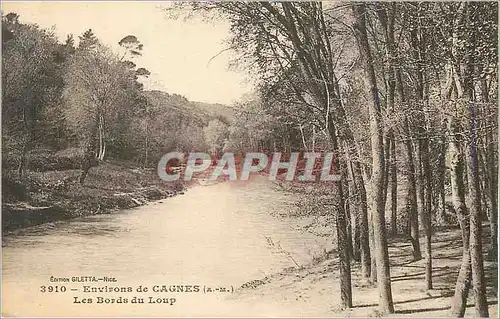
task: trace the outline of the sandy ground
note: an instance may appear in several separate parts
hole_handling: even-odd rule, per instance
[[[256,281],[252,288],[241,289],[236,297],[244,302],[253,302],[262,305],[266,303],[273,304],[277,302],[287,305],[291,313],[306,317],[379,317],[377,309],[378,293],[377,288],[369,286],[361,280],[359,264],[352,264],[353,308],[345,311],[339,310],[340,296],[337,259],[332,256],[301,269],[288,269],[263,280]],[[424,260],[413,262],[410,245],[395,238],[390,240],[389,252],[390,256],[392,289],[395,311],[394,317],[408,316],[425,318],[448,317],[450,306],[461,261],[461,240],[458,228],[436,232],[433,237],[433,290],[426,291]],[[496,262],[485,261],[488,300],[490,317],[498,319],[498,278]],[[465,317],[475,317],[473,296],[471,291]]]
[[[4,316],[81,317],[333,317],[376,316],[377,289],[361,285],[358,275],[357,265],[353,265],[353,296],[355,308],[342,312],[338,308],[339,297],[336,258],[327,254],[334,246],[326,228],[312,234],[309,221],[295,218],[276,218],[276,211],[287,211],[298,196],[277,190],[272,182],[261,176],[249,182],[229,182],[191,188],[185,195],[164,200],[136,209],[110,215],[95,216],[37,226],[7,237],[3,239],[2,311]],[[434,265],[435,289],[429,293],[424,290],[423,262],[412,262],[408,243],[392,242],[390,249],[392,267],[393,293],[397,315],[412,315],[422,317],[446,316],[460,259],[460,244],[458,231],[440,232],[434,238],[435,260]],[[41,293],[40,286],[56,285],[47,281],[50,276],[62,277],[85,276],[105,276],[116,277],[118,281],[112,284],[91,284],[97,287],[107,286],[134,287],[133,293],[83,293],[83,283],[67,283],[68,291],[63,293]],[[175,304],[97,304],[95,298],[101,295],[107,298],[159,297],[176,299]],[[156,285],[200,285],[202,291],[197,293],[137,293],[134,288],[141,286],[151,288]],[[487,262],[488,293],[492,311],[496,306],[496,265]],[[74,296],[81,298],[94,298],[94,304],[74,304]],[[208,287],[223,287],[232,292],[202,292]]]

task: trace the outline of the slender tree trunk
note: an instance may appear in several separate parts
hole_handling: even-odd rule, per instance
[[[104,159],[106,151],[106,144],[105,129],[105,125],[104,116],[101,114],[99,117],[99,152],[98,159],[102,161]]]
[[[475,106],[472,100],[469,100],[468,104],[470,120],[470,141],[467,150],[467,170],[469,190],[470,230],[470,250],[472,270],[472,275],[473,287],[475,298],[475,303],[476,315],[479,317],[489,317],[488,306],[486,298],[486,285],[485,281],[482,248],[481,202],[480,188],[479,183],[478,168],[477,145],[475,110]]]
[[[347,166],[348,167],[349,181],[346,186],[347,190],[349,193],[348,199],[346,202],[348,205],[350,213],[347,215],[350,220],[351,227],[352,241],[352,259],[357,262],[361,261],[360,260],[360,221],[359,221],[361,205],[360,204],[359,193],[356,188],[356,184],[354,176],[353,164],[349,155],[346,144],[344,146],[344,150]],[[355,209],[350,209],[351,206]]]
[[[467,58],[467,63],[465,68],[464,81],[464,91],[466,94],[469,122],[469,132],[468,147],[466,148],[467,160],[467,171],[469,194],[470,230],[470,248],[473,290],[474,290],[476,316],[481,317],[489,317],[488,306],[486,296],[486,285],[484,271],[482,246],[481,195],[480,191],[478,153],[477,144],[478,139],[477,134],[476,112],[474,85],[474,81],[473,76],[475,67],[474,62],[475,38],[473,34],[470,34]],[[479,19],[471,3],[466,3],[467,22],[471,23]]]
[[[363,65],[365,85],[368,98],[368,109],[370,117],[370,128],[372,152],[372,174],[370,184],[370,204],[373,220],[373,229],[375,244],[375,252],[377,271],[377,276],[379,295],[379,310],[381,314],[393,313],[394,309],[392,297],[388,250],[385,225],[385,215],[383,183],[385,159],[384,154],[380,106],[377,86],[373,63],[366,30],[366,23],[365,19],[366,11],[365,4],[360,3],[353,6],[356,23],[355,28]]]
[[[425,239],[426,255],[425,266],[426,264],[426,273],[425,277],[427,290],[433,289],[432,272],[432,252],[431,243],[432,229],[431,220],[432,188],[430,167],[429,158],[430,154],[429,153],[428,139],[426,137],[423,141],[423,149],[424,153],[422,154],[424,157],[423,163],[423,167],[425,182],[425,213],[423,222],[424,222]]]
[[[350,205],[348,200],[344,200],[345,206],[345,208],[344,208],[346,224],[347,238],[347,245],[349,257],[350,261],[353,257],[353,245],[352,226],[353,226],[351,222],[351,212]],[[350,194],[349,189],[347,184],[346,186],[348,187],[344,187],[345,192],[345,196],[346,198],[350,198]]]
[[[384,164],[383,183],[383,202],[384,212],[386,207],[389,187],[390,170],[391,156],[391,141],[389,136],[388,135],[386,139],[385,137],[384,154],[384,158],[386,159]]]
[[[407,114],[404,116],[403,131],[406,136],[404,143],[404,147],[406,152],[407,168],[407,187],[406,206],[409,217],[409,237],[413,250],[413,258],[415,261],[422,259],[419,237],[419,229],[417,197],[417,185],[416,176],[417,172],[415,167],[414,156],[414,152],[412,140],[412,133]],[[402,105],[405,105],[407,101],[404,85],[400,68],[393,67],[395,78],[396,87],[399,93]],[[391,56],[394,56],[394,41],[393,32],[388,34],[392,34],[392,38],[387,42],[393,45],[387,46],[391,51]]]
[[[418,197],[420,213],[420,221],[425,234],[424,241],[425,246],[426,286],[428,290],[432,289],[432,259],[431,238],[432,234],[431,223],[432,187],[432,182],[430,173],[429,150],[429,141],[426,115],[421,115],[420,125],[418,130],[419,136],[417,148],[418,174],[418,186],[419,188]],[[419,25],[417,28],[411,30],[410,33],[411,44],[414,58],[417,62],[416,79],[416,93],[419,106],[423,111],[427,103],[427,94],[425,76],[422,63],[425,57],[425,38],[422,33]]]
[[[391,172],[390,177],[391,175],[391,230],[393,234],[397,234],[398,230],[397,229],[397,188],[398,190],[397,183],[397,175],[396,152],[396,145],[395,140],[393,135],[390,139],[391,143],[391,167],[390,165]]]
[[[345,206],[345,200],[343,186],[343,181],[334,182],[334,196],[337,209],[335,213],[336,218],[337,238],[337,242],[339,254],[340,282],[341,294],[341,309],[352,308],[351,272],[350,263],[350,256],[349,247],[351,244],[348,239]],[[331,116],[329,116],[329,124],[328,129],[334,155],[333,164],[336,170],[341,174],[343,174],[340,159],[341,154],[337,138],[337,133],[335,124]]]
[[[485,281],[482,248],[482,236],[481,213],[479,186],[478,165],[477,157],[476,132],[473,105],[469,105],[471,118],[471,139],[469,147],[467,149],[467,160],[468,168],[467,170],[469,183],[470,211],[470,249],[472,269],[472,277],[475,300],[476,315],[480,317],[489,317],[488,306],[486,298],[486,285]]]
[[[450,135],[448,152],[449,160],[449,168],[451,179],[452,201],[461,228],[462,238],[463,253],[461,266],[457,280],[455,291],[451,306],[451,315],[455,317],[464,317],[468,295],[471,283],[471,264],[470,251],[469,247],[470,243],[469,238],[470,234],[469,219],[467,211],[465,196],[465,190],[463,177],[464,165],[460,149],[461,142],[459,133],[457,134],[460,130],[457,122],[453,117],[449,117],[448,123]]]
[[[365,191],[367,206],[366,204],[367,214],[368,240],[370,255],[370,265],[368,269],[370,269],[369,282],[371,284],[375,284],[377,281],[377,277],[376,254],[376,248],[374,236],[373,219],[373,215],[371,210],[369,207],[368,196]],[[369,177],[367,175],[366,170],[363,170],[363,180],[369,180]]]
[[[308,152],[308,150],[304,134],[303,129],[303,128],[302,124],[299,124],[299,129],[301,134],[301,138],[303,143],[303,145],[305,152]]]
[[[497,201],[498,181],[497,167],[495,164],[495,155],[497,152],[494,139],[494,131],[497,124],[495,120],[488,121],[491,127],[492,128],[487,128],[485,139],[486,147],[486,155],[485,153],[487,172],[486,172],[487,180],[488,198],[490,210],[489,218],[490,224],[490,246],[488,254],[488,259],[494,261],[498,260],[498,205]],[[486,79],[481,79],[481,92],[482,100],[487,106],[487,113],[490,109],[490,103]],[[492,117],[494,119],[498,117],[496,113],[498,109],[495,106],[493,109],[494,113]]]
[[[386,52],[385,72],[387,76],[386,78],[387,94],[387,108],[389,112],[394,112],[395,106],[396,80],[394,62],[395,48],[394,33],[395,11],[395,3],[380,3],[375,3],[377,16],[381,24],[384,35]],[[387,161],[385,179],[385,190],[386,194],[390,177],[391,193],[391,232],[396,235],[397,231],[397,182],[396,159],[396,149],[394,132],[390,126],[387,135],[386,154],[390,161]]]
[[[360,162],[356,162],[354,168],[354,174],[357,187],[359,194],[361,208],[360,213],[361,213],[360,220],[360,239],[361,261],[361,268],[362,278],[367,279],[371,277],[372,270],[371,269],[370,237],[374,237],[370,233],[370,229],[371,227],[369,222],[368,213],[367,199],[365,185]]]
[[[437,212],[436,221],[437,225],[441,226],[445,224],[446,202],[445,186],[446,158],[446,136],[445,138],[446,130],[445,126],[442,130],[440,140],[440,146],[439,148],[440,152],[438,162],[438,168],[439,168],[437,188],[438,188],[436,192],[437,198]]]
[[[358,201],[357,206],[358,210],[353,212],[352,215],[353,222],[352,222],[354,226],[353,233],[353,259],[358,262],[362,261],[361,260],[361,252],[360,231],[360,213],[359,215],[360,207],[359,203]]]
[[[407,152],[407,168],[408,172],[407,179],[407,199],[406,199],[409,216],[410,231],[409,238],[412,245],[413,250],[413,260],[416,261],[422,259],[419,238],[419,226],[417,204],[417,199],[416,180],[415,176],[416,172],[414,165],[413,154],[413,147],[412,143],[409,139],[405,144]]]
[[[371,210],[368,211],[369,229],[369,235],[370,257],[370,276],[369,281],[372,285],[373,284],[377,283],[377,260],[376,256],[377,252],[376,253],[377,248],[375,243],[374,226],[373,228],[374,219],[373,214]]]
[[[312,152],[315,152],[316,134],[316,126],[314,125],[312,125],[312,144],[311,146]]]

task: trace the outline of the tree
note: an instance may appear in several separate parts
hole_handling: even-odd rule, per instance
[[[344,172],[341,162],[342,155],[339,139],[340,129],[338,124],[343,123],[337,76],[334,72],[334,57],[329,35],[329,31],[321,2],[284,3],[220,3],[210,4],[195,4],[191,6],[197,10],[217,10],[230,20],[232,33],[230,47],[242,55],[257,69],[257,73],[264,83],[275,83],[273,79],[283,79],[287,87],[293,94],[295,101],[300,102],[302,111],[316,115],[317,120],[328,134],[334,154],[334,165],[340,173]],[[340,265],[341,307],[346,308],[352,307],[351,277],[349,247],[346,220],[343,183],[332,183],[332,196],[335,200],[335,209]]]
[[[378,290],[379,288],[379,309],[382,314],[393,313],[394,311],[391,287],[388,251],[385,226],[385,215],[383,183],[385,164],[380,113],[380,105],[377,86],[373,64],[371,50],[369,45],[366,27],[366,8],[364,4],[357,4],[352,6],[355,17],[355,29],[363,65],[365,86],[367,92],[368,104],[368,112],[370,116],[370,126],[372,161],[372,173],[370,183],[370,190],[368,196],[373,216],[373,228],[375,247],[374,255],[376,259]]]
[[[18,23],[18,14],[10,13],[2,19],[2,27],[10,35],[2,43],[3,54],[2,91],[3,104],[2,111],[2,119],[4,136],[8,138],[7,144],[12,145],[18,159],[18,177],[22,178],[28,165],[27,160],[29,153],[34,146],[36,139],[40,137],[37,133],[40,128],[40,120],[45,108],[58,102],[62,85],[60,74],[61,64],[58,64],[55,58],[59,48],[55,36],[51,33],[41,30],[36,26]]]
[[[106,48],[101,45],[90,40],[86,40],[88,44],[80,45],[70,61],[65,78],[66,86],[64,96],[67,107],[66,112],[66,117],[73,130],[83,137],[84,153],[84,160],[82,166],[81,182],[82,184],[89,169],[97,163],[93,158],[101,161],[105,158],[108,140],[114,136],[110,128],[113,124],[128,119],[123,113],[130,111],[138,97],[138,91],[142,88],[136,81],[135,71],[130,70],[124,65]],[[94,39],[86,32],[82,38],[89,39]],[[126,129],[127,125],[116,125],[115,128]]]
[[[211,151],[214,155],[218,156],[224,148],[228,137],[229,133],[227,125],[219,120],[215,119],[209,122],[207,126],[203,129],[204,133],[205,140]]]

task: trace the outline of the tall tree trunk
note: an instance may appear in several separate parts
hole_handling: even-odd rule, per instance
[[[105,127],[105,123],[104,116],[101,114],[99,117],[99,126],[98,124],[99,130],[99,150],[98,159],[102,161],[104,159],[106,151],[106,146]]]
[[[352,308],[351,268],[350,267],[350,251],[349,247],[351,244],[348,239],[345,206],[345,200],[343,186],[343,181],[334,182],[334,195],[336,206],[335,217],[336,215],[337,241],[339,256],[340,279],[341,297],[341,309]],[[337,133],[335,124],[330,114],[328,129],[334,155],[333,165],[340,174],[343,174],[343,170],[340,164],[340,158],[341,154],[337,137]]]
[[[352,259],[357,262],[361,261],[360,250],[360,215],[361,206],[359,193],[357,189],[356,180],[355,182],[353,163],[349,155],[346,143],[344,143],[344,149],[346,161],[348,169],[349,179],[350,182],[347,183],[347,188],[350,195],[351,196],[347,196],[348,200],[346,201],[349,205],[349,207],[355,208],[351,210],[349,216],[352,229],[351,228],[352,240]]]
[[[441,130],[439,153],[438,164],[439,173],[438,171],[438,178],[436,194],[436,208],[437,212],[436,219],[436,224],[440,226],[444,225],[446,221],[445,219],[446,209],[446,195],[445,191],[446,161],[446,128],[444,124]]]
[[[385,158],[383,178],[383,196],[382,194],[384,211],[385,211],[386,206],[389,187],[390,170],[391,148],[391,141],[389,136],[388,135],[385,139],[384,150],[384,158]]]
[[[486,148],[486,161],[487,173],[486,171],[487,179],[488,198],[490,210],[489,218],[490,224],[490,246],[488,254],[488,259],[494,261],[498,260],[498,205],[497,201],[498,181],[497,167],[495,164],[495,155],[497,152],[494,139],[494,132],[497,122],[493,119],[497,118],[498,107],[494,107],[493,110],[494,116],[492,116],[493,120],[488,121],[491,127],[486,129],[487,130],[485,138]],[[490,112],[490,102],[488,88],[485,77],[480,82],[482,100],[486,105],[486,112]]]
[[[404,147],[406,155],[407,183],[406,209],[409,216],[408,220],[409,238],[412,245],[413,257],[414,261],[422,259],[419,238],[419,228],[417,202],[417,196],[416,173],[414,158],[414,152],[412,140],[412,134],[407,114],[405,116],[402,130],[404,135]],[[401,69],[396,67],[397,63],[395,60],[396,51],[394,36],[394,31],[395,3],[388,3],[389,10],[384,9],[384,7],[379,4],[378,16],[385,34],[387,44],[387,48],[392,70],[395,89],[398,91],[401,103],[404,107],[407,102],[407,99],[402,78]]]
[[[365,185],[361,165],[359,162],[356,162],[354,166],[354,173],[356,185],[359,195],[361,209],[360,212],[360,242],[361,264],[361,268],[362,278],[366,280],[371,277],[371,264],[370,241],[370,225],[368,216],[368,212],[367,199]]]
[[[424,241],[426,254],[425,255],[425,264],[426,272],[425,274],[426,286],[428,290],[432,289],[432,254],[431,239],[432,235],[431,216],[432,194],[432,183],[430,170],[429,153],[429,140],[426,115],[425,114],[420,117],[420,125],[418,129],[419,136],[417,148],[418,174],[418,181],[419,189],[418,196],[420,212],[420,220],[425,234]],[[427,94],[423,62],[425,57],[425,39],[419,25],[410,31],[410,38],[414,58],[417,62],[416,69],[416,93],[419,106],[423,111],[427,103]]]
[[[480,317],[489,317],[486,296],[486,285],[485,281],[482,248],[482,241],[481,208],[480,203],[481,199],[479,190],[478,162],[477,158],[476,129],[474,107],[473,102],[469,100],[469,110],[471,118],[471,123],[470,136],[471,140],[467,149],[467,173],[469,182],[470,220],[470,249],[472,269],[472,277],[475,300],[476,315]]]
[[[390,176],[391,183],[390,181],[391,189],[391,230],[393,234],[397,234],[397,189],[398,191],[397,182],[397,175],[396,152],[396,145],[395,140],[393,134],[390,139],[391,143],[391,163],[390,168],[391,172]]]
[[[353,260],[360,262],[361,260],[361,251],[360,230],[360,215],[359,210],[360,212],[360,206],[358,201],[357,206],[358,210],[352,213],[352,217],[353,221],[352,222],[354,227],[353,230]]]
[[[467,211],[465,196],[465,191],[463,175],[464,168],[463,157],[460,149],[461,141],[459,133],[460,130],[456,119],[450,116],[448,121],[449,131],[450,132],[448,153],[449,159],[449,168],[451,179],[452,202],[461,228],[463,252],[461,266],[457,280],[454,297],[451,306],[451,315],[455,317],[463,317],[465,313],[466,305],[471,282],[471,264],[470,251],[469,247],[470,243],[469,238],[470,234],[469,219]]]
[[[433,289],[432,272],[432,250],[431,245],[432,227],[431,222],[432,188],[430,167],[429,158],[429,150],[428,139],[427,137],[422,141],[423,151],[423,168],[425,183],[425,213],[423,222],[424,222],[425,241],[426,253],[426,258],[425,262],[426,268],[426,273],[425,277],[427,290]]]
[[[370,128],[372,152],[372,174],[370,182],[370,203],[373,219],[373,227],[379,296],[379,311],[383,314],[393,313],[394,309],[392,297],[389,260],[385,224],[385,215],[383,183],[385,165],[380,107],[378,92],[372,57],[366,30],[366,11],[365,4],[360,3],[353,6],[356,21],[355,27],[358,44],[362,58],[362,63],[364,71],[364,78],[368,101],[368,108],[370,119]]]
[[[467,141],[470,146],[466,148],[467,160],[467,172],[469,191],[470,232],[470,249],[472,272],[472,280],[475,299],[475,304],[476,316],[481,317],[489,317],[488,306],[486,296],[486,287],[484,271],[482,247],[481,200],[479,177],[479,168],[478,164],[476,109],[475,101],[474,82],[473,76],[475,67],[474,63],[475,39],[474,35],[470,34],[468,51],[467,56],[467,63],[465,67],[464,82],[464,91],[466,94],[469,122],[469,140]],[[466,3],[467,22],[472,23],[480,19],[474,9],[472,3]]]
[[[352,228],[353,226],[351,220],[351,208],[348,200],[345,200],[344,203],[345,207],[344,208],[346,224],[347,238],[347,245],[349,257],[350,261],[353,257],[353,235]],[[347,183],[346,184],[347,187],[342,187],[345,191],[345,198],[350,198],[350,194],[349,189]]]
[[[410,139],[405,141],[407,164],[407,190],[406,205],[409,216],[409,223],[410,229],[409,238],[412,245],[413,259],[415,261],[422,259],[420,244],[419,239],[419,226],[417,204],[416,173],[414,165],[413,154],[413,145]]]
[[[371,284],[375,284],[377,281],[377,276],[376,253],[376,248],[374,236],[374,229],[373,225],[374,221],[372,210],[369,206],[369,201],[367,193],[365,191],[367,206],[366,204],[367,214],[368,240],[370,255],[370,265],[368,269],[370,269],[369,282]],[[363,180],[369,181],[369,178],[367,174],[366,170],[363,170]]]
[[[387,108],[388,112],[394,112],[395,108],[396,79],[394,72],[394,53],[395,49],[394,36],[395,8],[395,3],[387,3],[385,4],[377,2],[375,4],[377,16],[381,24],[384,35],[386,56],[385,68],[387,93],[386,98]],[[397,190],[396,161],[395,144],[393,128],[389,126],[387,134],[385,154],[386,152],[386,158],[391,160],[386,161],[385,183],[384,188],[384,208],[387,196],[388,186],[391,185],[391,230],[394,235],[397,231],[397,226],[396,222],[397,216],[397,198],[396,194]]]

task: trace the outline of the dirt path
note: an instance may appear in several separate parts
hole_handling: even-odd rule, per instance
[[[362,283],[360,276],[360,270],[357,264],[353,264],[353,299],[354,307],[349,310],[341,311],[338,306],[340,299],[337,258],[328,258],[320,262],[301,270],[290,270],[276,274],[255,288],[242,290],[237,298],[243,302],[250,302],[259,303],[263,308],[266,303],[271,307],[276,301],[286,305],[290,312],[298,316],[363,317],[377,317],[377,307],[378,293],[376,287],[370,287]],[[450,305],[461,260],[461,243],[459,229],[441,231],[433,235],[433,243],[434,258],[433,263],[433,275],[434,289],[426,292],[425,281],[425,270],[424,261],[412,262],[411,246],[398,240],[391,240],[389,251],[391,259],[391,269],[392,289],[396,312],[395,317],[408,316],[425,318],[448,317]],[[488,301],[490,308],[490,317],[498,319],[497,278],[497,263],[485,261]],[[471,291],[465,317],[474,317],[473,297]],[[485,256],[487,244],[485,243]]]

